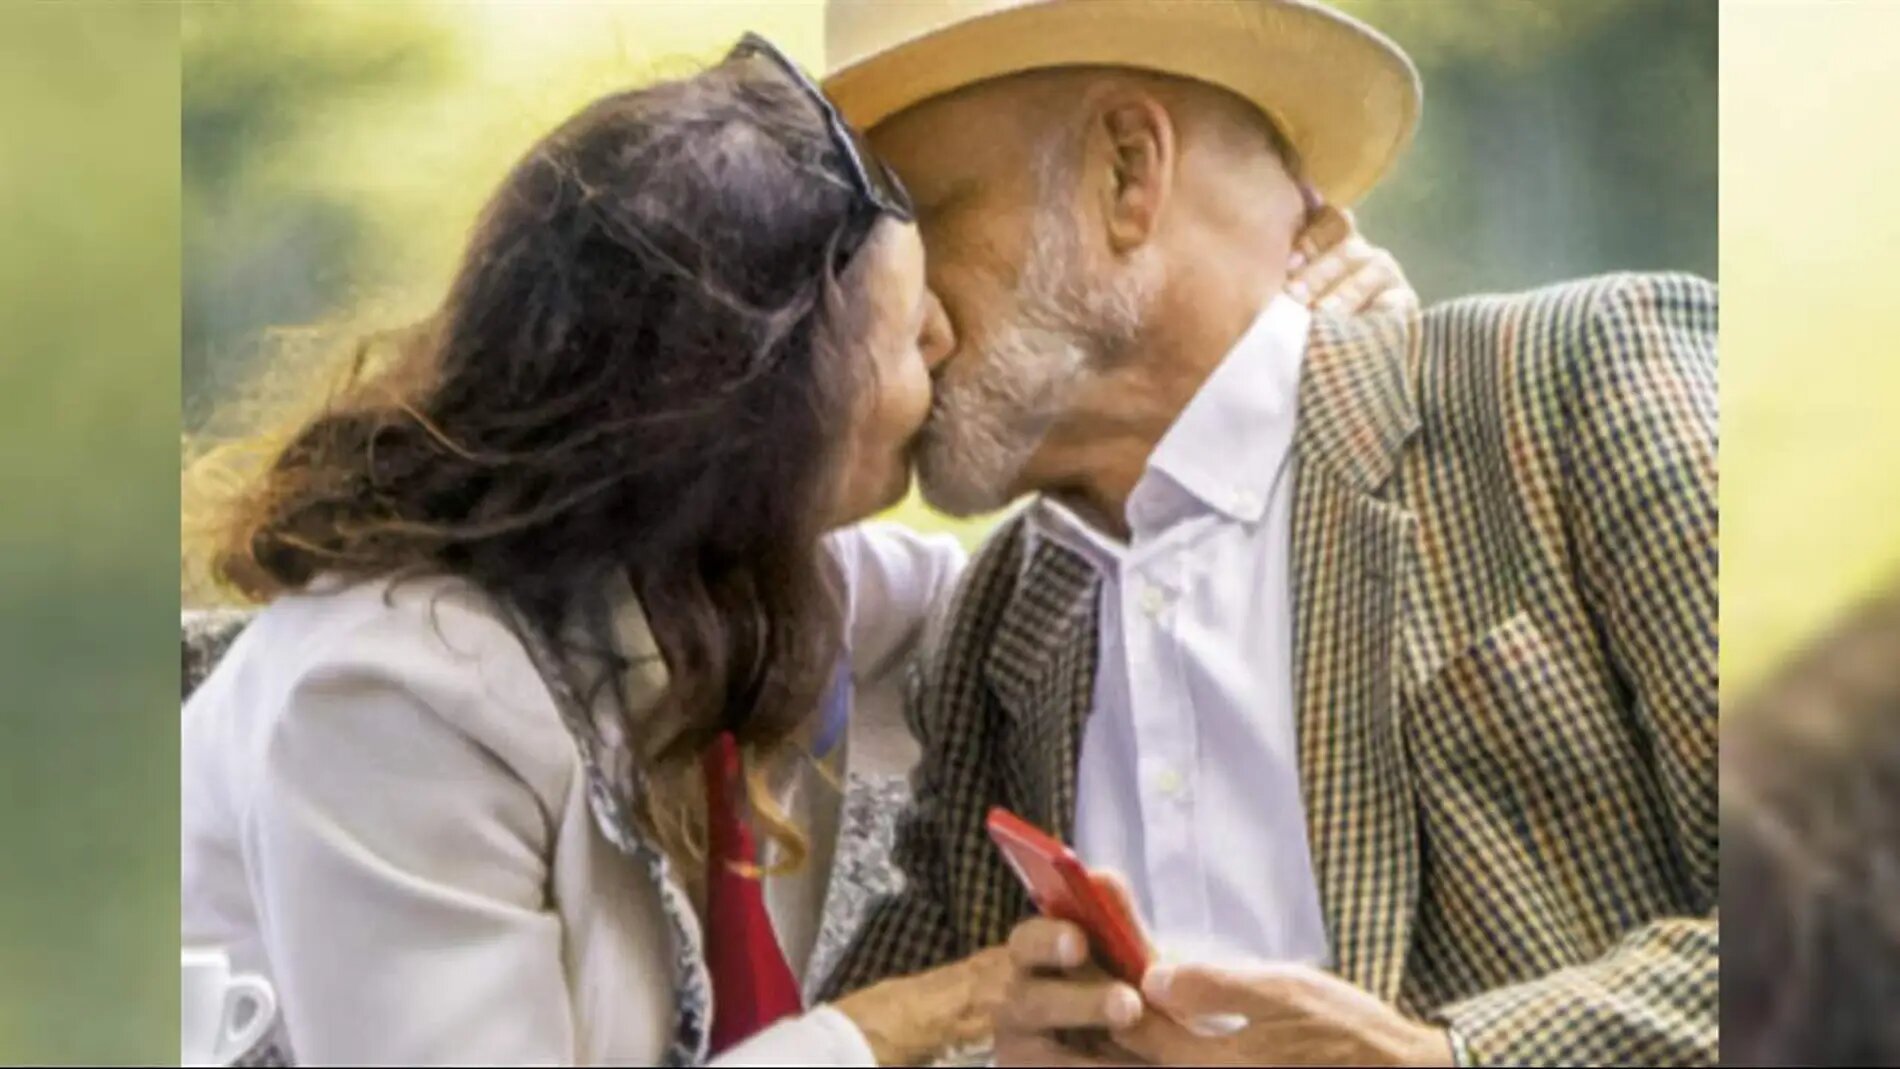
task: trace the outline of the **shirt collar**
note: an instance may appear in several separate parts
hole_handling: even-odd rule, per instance
[[[1168,509],[1156,499],[1175,486],[1196,502],[1242,522],[1255,522],[1265,513],[1270,492],[1291,451],[1296,424],[1299,382],[1311,327],[1311,312],[1282,294],[1269,302],[1209,376],[1158,444],[1130,498],[1130,529],[1138,531],[1155,526],[1145,508],[1153,501],[1153,518],[1161,520]],[[1127,548],[1048,495],[1041,495],[1027,511],[1028,563],[1038,540],[1046,538],[1079,553],[1100,570],[1121,559]]]
[[[1112,536],[1102,531],[1051,496],[1044,494],[1037,498],[1026,514],[1026,543],[1022,571],[1027,572],[1034,558],[1039,540],[1046,539],[1079,554],[1099,572],[1110,574],[1126,552],[1126,547]]]
[[[1294,439],[1300,378],[1312,315],[1300,304],[1280,294],[1265,307],[1200,388],[1158,444],[1131,498],[1131,508],[1148,492],[1152,476],[1158,472],[1208,508],[1244,522],[1254,522],[1264,514],[1270,492],[1283,467]]]

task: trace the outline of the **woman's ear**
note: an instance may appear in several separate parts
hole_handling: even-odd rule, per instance
[[[1150,95],[1128,91],[1105,100],[1098,111],[1099,127],[1106,150],[1107,180],[1102,189],[1103,211],[1109,248],[1119,255],[1146,244],[1153,236],[1171,189],[1176,151],[1175,131],[1166,109]]]

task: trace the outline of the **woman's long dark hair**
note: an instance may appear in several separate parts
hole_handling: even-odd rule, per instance
[[[638,754],[649,773],[686,768],[719,731],[732,730],[753,754],[780,746],[815,703],[835,663],[839,613],[820,562],[819,540],[831,513],[841,443],[861,385],[854,358],[826,340],[847,337],[856,302],[833,274],[837,249],[862,240],[868,227],[813,103],[760,65],[727,63],[695,77],[604,97],[550,134],[517,164],[485,207],[442,308],[376,362],[372,345],[358,350],[341,391],[314,417],[298,424],[216,512],[210,569],[223,584],[258,602],[302,588],[322,573],[357,579],[445,573],[473,581],[546,636],[585,635],[558,648],[586,695],[618,687],[627,662],[615,643],[604,593],[623,572],[643,602],[671,681],[658,708],[630,711]],[[780,823],[774,837],[802,855],[802,840]]]

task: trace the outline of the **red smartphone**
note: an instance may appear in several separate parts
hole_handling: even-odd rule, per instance
[[[1127,912],[1118,896],[1096,882],[1072,851],[1040,829],[1001,807],[992,807],[987,818],[987,830],[1001,853],[1014,871],[1043,915],[1077,924],[1087,933],[1095,956],[1104,969],[1117,978],[1138,988],[1152,958],[1138,920]]]

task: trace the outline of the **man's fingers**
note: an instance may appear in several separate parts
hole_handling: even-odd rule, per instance
[[[1240,1015],[1256,1022],[1294,1014],[1301,980],[1297,974],[1273,969],[1250,970],[1246,972],[1191,965],[1174,966],[1163,965],[1150,969],[1142,986],[1147,998],[1180,1021],[1208,1015]]]
[[[1060,1029],[1103,1029],[1128,1027],[1140,1020],[1144,1004],[1135,988],[1098,974],[1087,979],[1037,976],[1019,973],[994,1012],[998,1032],[1045,1032]]]
[[[1033,917],[1018,924],[1009,937],[1008,944],[1009,957],[1016,968],[1023,971],[1061,970],[1077,968],[1088,962],[1088,943],[1085,933],[1076,924],[1045,917]]]
[[[1112,1034],[1115,1044],[1150,1064],[1165,1065],[1208,1065],[1227,1060],[1219,1056],[1228,1052],[1216,1041],[1196,1035],[1178,1023],[1159,1014],[1149,1013],[1135,1027],[1118,1031]]]

